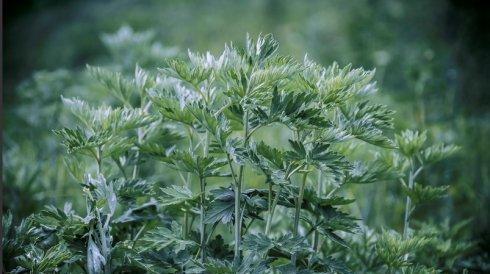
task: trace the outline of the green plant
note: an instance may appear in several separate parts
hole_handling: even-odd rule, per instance
[[[5,247],[13,262],[6,271],[14,273],[257,273],[349,273],[363,268],[362,263],[352,263],[350,245],[362,256],[374,248],[380,257],[371,269],[378,271],[433,271],[422,264],[412,267],[407,257],[414,249],[421,250],[435,237],[429,233],[411,237],[409,227],[413,204],[439,196],[446,189],[420,186],[414,181],[427,162],[441,159],[455,150],[452,146],[435,146],[424,148],[425,135],[407,131],[391,140],[389,132],[393,127],[392,112],[385,106],[368,102],[376,88],[372,80],[375,72],[332,64],[327,69],[306,58],[301,63],[292,57],[277,55],[278,44],[270,34],[253,39],[248,36],[244,48],[228,45],[220,56],[189,52],[187,60],[173,58],[166,60],[165,66],[157,71],[136,66],[134,76],[104,68],[88,67],[89,74],[118,102],[116,107],[105,105],[93,107],[83,100],[62,98],[64,104],[79,121],[75,125],[54,131],[68,152],[66,167],[83,189],[86,214],[82,217],[67,203],[63,210],[51,206],[31,216],[15,229],[6,218],[10,233],[20,234],[28,228],[22,239],[10,241],[11,234],[4,235]],[[353,184],[366,184],[398,177],[407,193],[407,208],[403,236],[386,231],[362,247],[356,244],[354,235],[359,231],[360,222],[348,209],[356,201],[347,195]],[[128,44],[133,39],[104,38],[116,49],[127,49],[112,44]],[[279,133],[283,140],[270,139],[269,132]],[[162,162],[162,166],[149,166],[153,161]]]

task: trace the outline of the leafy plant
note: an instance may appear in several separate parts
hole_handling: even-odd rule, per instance
[[[417,235],[409,229],[414,205],[442,196],[447,187],[423,186],[415,181],[427,164],[440,160],[456,151],[456,147],[439,145],[425,147],[426,133],[405,131],[391,139],[393,112],[384,105],[369,103],[376,86],[373,81],[374,71],[341,67],[335,63],[326,68],[305,57],[303,61],[277,54],[278,44],[271,34],[256,38],[247,37],[244,48],[228,44],[219,56],[189,52],[187,58],[171,58],[157,71],[136,66],[133,76],[105,68],[88,66],[89,75],[117,102],[117,106],[100,105],[92,108],[85,100],[61,98],[78,122],[74,125],[53,131],[67,151],[66,167],[82,189],[85,205],[85,216],[81,216],[68,203],[63,210],[51,206],[31,216],[14,229],[11,219],[5,218],[4,251],[14,263],[5,270],[12,273],[343,273],[354,273],[365,270],[399,273],[432,273],[433,269],[423,264],[412,265],[413,256],[430,245],[454,261],[460,251],[450,254],[433,232],[423,230]],[[407,196],[403,234],[386,231],[359,239],[354,236],[365,228],[350,209],[355,200],[348,195],[350,187],[394,178],[399,180]],[[133,43],[150,43],[150,33],[136,34],[126,28],[114,36],[105,36],[104,40],[120,58]],[[269,132],[278,132],[285,140],[268,139]],[[149,168],[147,163],[160,162],[160,166]],[[458,247],[461,252],[469,248],[469,244]]]

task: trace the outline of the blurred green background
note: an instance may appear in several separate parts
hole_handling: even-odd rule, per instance
[[[85,65],[127,65],[132,71],[136,60],[109,50],[100,39],[104,33],[114,33],[122,26],[129,26],[137,32],[153,30],[153,37],[147,39],[168,54],[185,54],[187,50],[219,52],[227,42],[243,43],[246,34],[273,33],[280,43],[280,52],[302,58],[306,52],[313,59],[325,65],[336,61],[343,65],[352,63],[354,67],[376,68],[379,91],[378,99],[397,111],[396,122],[397,129],[410,128],[428,129],[431,139],[458,144],[463,150],[458,156],[433,167],[420,178],[432,185],[451,184],[450,195],[441,201],[432,203],[416,213],[416,218],[457,221],[473,217],[472,234],[488,250],[490,221],[490,150],[489,146],[490,128],[490,54],[489,11],[481,1],[445,0],[422,0],[400,1],[389,0],[315,1],[270,0],[234,1],[217,0],[205,1],[159,1],[155,0],[81,1],[32,0],[4,3],[3,101],[4,105],[3,158],[4,210],[12,210],[17,218],[24,217],[50,203],[61,205],[67,201],[76,201],[80,191],[65,169],[63,162],[63,150],[50,131],[70,122],[60,103],[60,95],[77,96],[97,103],[105,97],[82,76]],[[402,205],[399,185],[383,183],[365,187],[357,195],[363,219],[370,225],[400,227]],[[158,60],[153,60],[147,67],[158,67]]]

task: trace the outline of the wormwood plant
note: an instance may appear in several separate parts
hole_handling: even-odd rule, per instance
[[[384,233],[375,244],[384,271],[407,271],[408,252],[426,245],[430,236],[413,236],[410,229],[410,218],[414,204],[440,195],[446,189],[420,186],[415,180],[427,161],[439,159],[455,149],[439,145],[422,150],[424,135],[406,131],[393,140],[384,132],[393,128],[391,112],[386,106],[370,103],[369,98],[376,89],[372,79],[375,72],[334,65],[324,68],[305,57],[303,61],[277,54],[278,44],[270,34],[254,40],[248,37],[244,48],[228,44],[219,56],[189,52],[186,59],[169,58],[159,71],[144,70],[137,65],[133,77],[99,67],[88,67],[88,72],[119,102],[119,106],[92,106],[77,98],[62,98],[63,103],[80,122],[76,125],[54,131],[68,152],[65,165],[80,184],[86,203],[86,213],[80,216],[68,203],[62,210],[51,206],[27,219],[15,228],[9,218],[4,219],[5,232],[3,250],[12,260],[6,270],[14,273],[352,273],[362,264],[352,265],[349,257],[353,234],[358,232],[360,222],[347,209],[355,201],[344,194],[350,185],[371,183],[388,178],[399,178],[407,194],[407,208],[403,235]],[[405,157],[403,161],[382,161],[378,154],[391,155],[395,157]],[[149,170],[148,163],[161,162],[161,167]],[[270,139],[271,134],[282,136],[286,141]],[[354,147],[363,148],[363,153],[356,153]],[[373,246],[365,246],[364,254]]]

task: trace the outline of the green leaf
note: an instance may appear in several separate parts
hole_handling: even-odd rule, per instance
[[[150,147],[146,146],[141,148],[143,152],[163,162],[174,169],[194,174],[201,178],[210,177],[222,177],[229,176],[229,174],[221,173],[220,171],[223,166],[227,165],[227,161],[224,159],[216,159],[212,156],[206,157],[199,155],[192,154],[186,151],[174,151],[165,149],[158,146],[152,146]]]
[[[410,260],[405,257],[405,255],[414,253],[418,251],[423,247],[429,243],[428,239],[421,237],[412,237],[414,238],[403,239],[401,235],[393,231],[384,231],[379,237],[376,243],[376,252],[382,261],[388,266],[396,268],[411,265]]]
[[[255,234],[249,234],[244,237],[242,244],[242,249],[255,253],[262,254],[266,254],[272,249],[272,254],[276,254],[276,256],[280,256],[288,257],[293,254],[298,252],[302,253],[309,252],[310,248],[306,242],[304,237],[300,236],[296,236],[296,237],[291,234],[285,234],[280,236],[276,238],[270,238],[265,235],[261,233]]]
[[[408,195],[416,204],[418,203],[427,202],[433,200],[438,199],[447,195],[447,191],[450,187],[446,185],[444,186],[433,187],[435,186],[423,186],[416,183],[412,189],[409,189],[406,185],[402,184],[403,192]]]
[[[364,164],[358,161],[352,165],[353,168],[345,173],[344,183],[349,184],[368,184],[383,180],[390,178],[396,178],[396,174],[392,174],[389,166],[384,163],[380,161],[372,161],[367,164]]]
[[[162,74],[179,79],[185,82],[189,83],[193,86],[198,86],[202,82],[209,78],[213,70],[209,68],[202,64],[191,64],[187,63],[182,60],[178,59],[172,59],[167,62],[168,67],[159,69]]]
[[[210,204],[208,211],[207,209],[206,214],[204,221],[207,224],[219,222],[221,222],[225,224],[231,223],[234,218],[234,203],[230,201],[227,201],[217,200]]]
[[[404,130],[400,135],[395,135],[396,142],[400,152],[407,157],[411,157],[415,155],[421,151],[427,139],[427,135],[426,131],[421,132],[408,130]]]
[[[460,148],[458,146],[452,145],[437,144],[429,147],[423,150],[421,153],[423,157],[423,161],[427,163],[434,163],[449,157],[453,155],[458,152]]]
[[[90,75],[95,79],[101,83],[110,93],[126,105],[131,106],[131,97],[136,90],[136,86],[133,81],[126,78],[119,72],[115,72],[99,67],[93,67],[87,65],[87,70]]]
[[[386,148],[394,148],[393,142],[383,134],[383,130],[393,128],[393,120],[392,116],[394,112],[390,110],[384,105],[369,105],[367,101],[351,105],[346,104],[342,105],[341,109],[345,120],[344,122],[346,131],[351,135],[358,139],[370,144]]]
[[[95,153],[95,148],[103,145],[109,141],[111,136],[108,132],[103,132],[98,134],[92,135],[88,135],[81,129],[77,127],[76,129],[63,128],[63,129],[53,131],[55,135],[56,135],[62,139],[62,143],[70,154],[75,153],[80,153],[89,156],[94,156],[96,152]]]
[[[246,45],[246,49],[245,47],[247,57],[251,63],[261,63],[271,56],[275,53],[278,47],[278,42],[274,38],[272,34],[268,34],[264,36],[259,35],[256,41],[255,41],[247,34]]]
[[[182,232],[182,227],[178,224],[173,221],[170,228],[164,227],[158,227],[145,233],[145,234],[141,240],[141,245],[144,247],[143,250],[153,249],[158,251],[168,247],[172,247],[172,251],[176,254],[180,251],[187,249],[185,248],[196,246],[197,244],[196,242],[189,240],[185,240],[181,238]]]
[[[265,126],[277,122],[292,128],[304,128],[308,126],[317,124],[320,118],[321,109],[317,107],[309,106],[316,99],[315,94],[304,92],[279,92],[277,86],[273,89],[270,105],[266,105],[265,107],[258,106],[252,109],[254,115],[252,118],[252,124],[255,126]]]
[[[200,195],[198,194],[193,194],[192,191],[187,188],[188,187],[182,186],[172,185],[172,186],[159,189],[162,191],[163,195],[159,197],[160,202],[159,203],[164,206],[175,205],[193,201]]]
[[[143,110],[138,108],[113,108],[109,106],[102,106],[95,108],[90,107],[87,103],[79,99],[70,99],[61,97],[63,102],[70,110],[84,125],[86,129],[89,129],[94,132],[108,131],[113,134],[142,127],[155,121],[156,117],[149,114]]]
[[[118,217],[112,222],[115,224],[124,224],[142,222],[152,220],[157,213],[157,204],[155,201],[151,201],[138,206],[131,207],[126,210]]]

